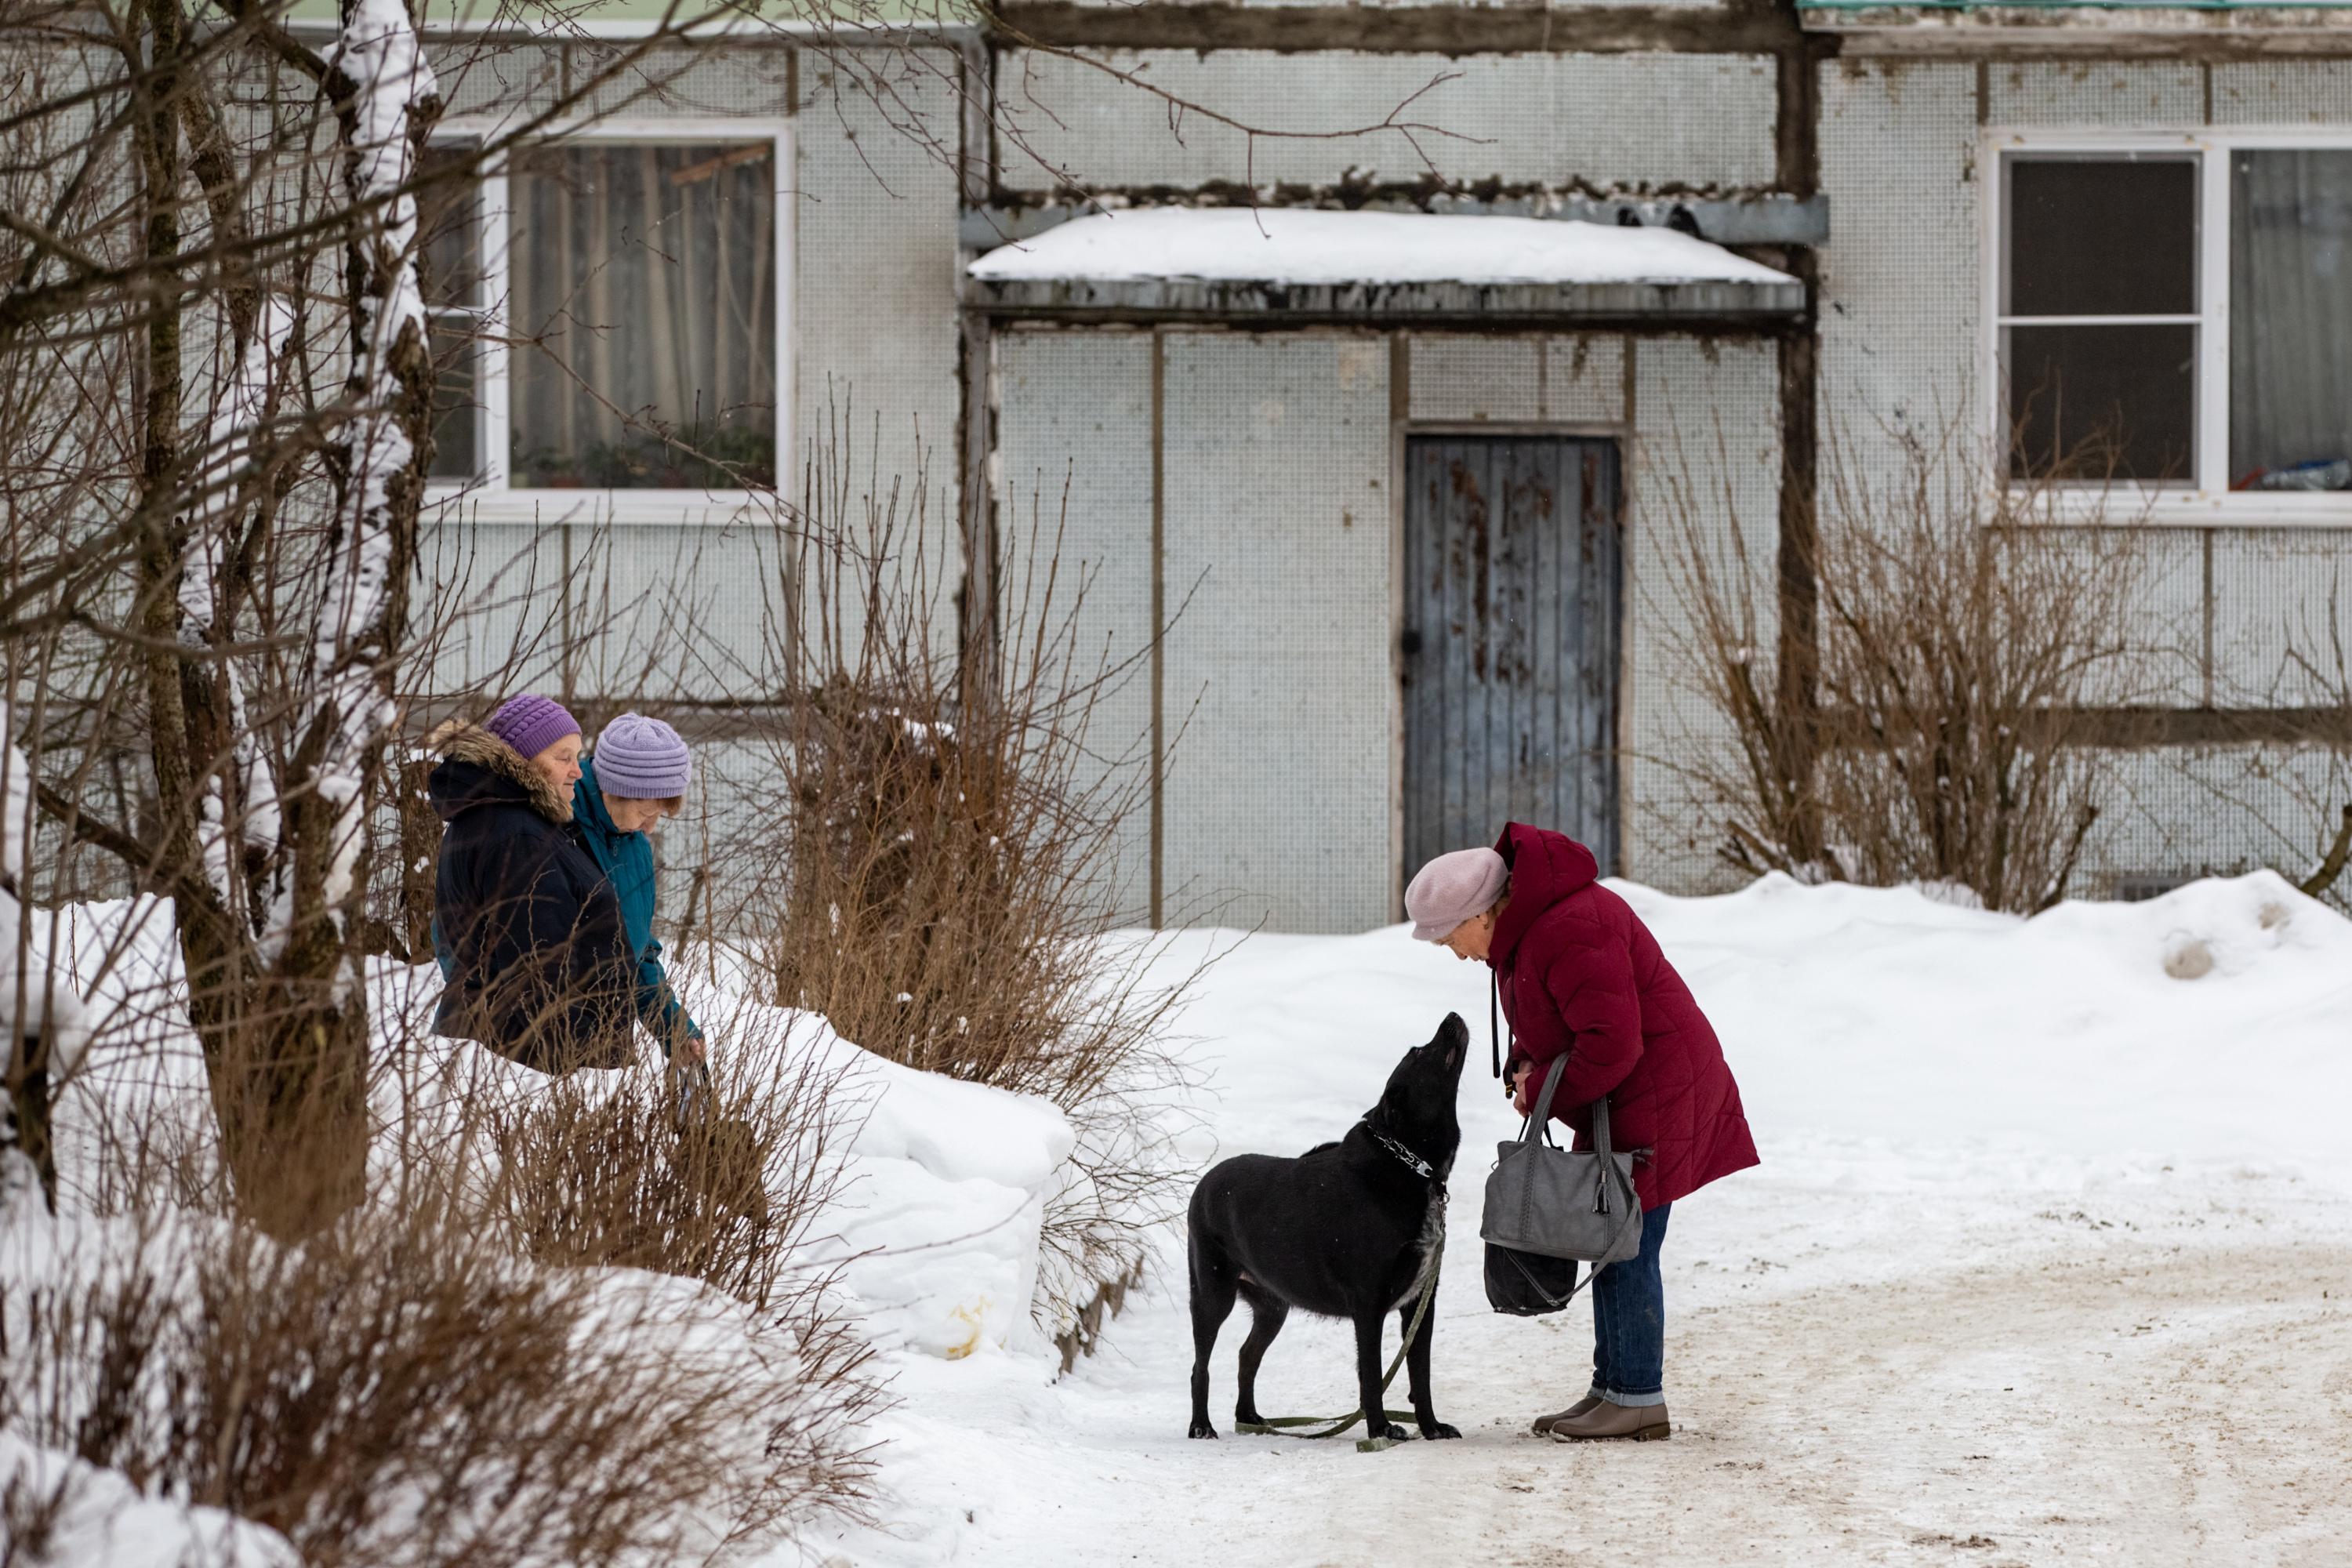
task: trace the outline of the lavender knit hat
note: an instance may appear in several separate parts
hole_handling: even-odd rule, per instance
[[[1406,910],[1414,922],[1412,934],[1415,940],[1441,942],[1464,922],[1491,909],[1499,898],[1508,876],[1507,866],[1496,851],[1487,847],[1450,852],[1429,860],[1413,878],[1405,893]]]
[[[691,781],[691,761],[687,744],[673,727],[659,720],[627,711],[612,720],[600,733],[593,753],[598,785],[607,795],[625,799],[664,800],[685,795]]]
[[[525,693],[508,700],[485,721],[484,728],[527,760],[568,735],[582,733],[580,725],[563,707],[547,697]]]

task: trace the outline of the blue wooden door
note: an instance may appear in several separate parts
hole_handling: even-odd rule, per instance
[[[1505,822],[1517,820],[1563,832],[1591,847],[1605,874],[1615,868],[1619,834],[1616,748],[1620,608],[1619,458],[1614,441],[1553,435],[1427,435],[1408,437],[1401,674],[1403,684],[1403,822],[1405,878],[1439,852],[1493,842]]]

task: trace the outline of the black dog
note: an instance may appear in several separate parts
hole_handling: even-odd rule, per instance
[[[1244,1154],[1220,1163],[1201,1180],[1189,1206],[1191,1300],[1195,1349],[1191,1437],[1216,1437],[1208,1412],[1209,1357],[1238,1293],[1251,1304],[1254,1323],[1240,1350],[1236,1422],[1255,1424],[1255,1381],[1259,1365],[1293,1307],[1354,1323],[1360,1400],[1371,1438],[1404,1436],[1383,1413],[1381,1339],[1383,1320],[1392,1310],[1409,1332],[1415,1306],[1439,1261],[1433,1246],[1442,1234],[1446,1179],[1461,1140],[1454,1102],[1467,1047],[1467,1029],[1459,1016],[1448,1015],[1432,1042],[1410,1050],[1392,1073],[1379,1104],[1342,1139],[1294,1158]],[[1429,1385],[1434,1302],[1409,1348],[1410,1390],[1416,1422],[1424,1438],[1460,1436],[1433,1415]]]

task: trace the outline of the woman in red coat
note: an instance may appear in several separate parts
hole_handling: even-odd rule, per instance
[[[1591,1102],[1607,1098],[1615,1147],[1636,1151],[1633,1174],[1644,1212],[1640,1254],[1600,1269],[1591,1285],[1595,1331],[1594,1377],[1587,1395],[1567,1410],[1537,1419],[1534,1429],[1560,1440],[1667,1437],[1671,1431],[1663,1387],[1664,1306],[1659,1256],[1672,1205],[1704,1184],[1759,1163],[1735,1082],[1713,1029],[1654,939],[1623,899],[1601,885],[1591,850],[1560,834],[1513,823],[1493,848],[1454,851],[1423,866],[1405,894],[1415,936],[1492,966],[1514,1039],[1506,1075],[1520,1113],[1554,1058],[1568,1055],[1551,1114],[1574,1128],[1578,1147],[1589,1147]]]

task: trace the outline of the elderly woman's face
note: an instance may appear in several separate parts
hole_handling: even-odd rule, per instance
[[[1461,923],[1444,941],[1443,944],[1462,961],[1485,961],[1489,958],[1491,943],[1496,921],[1496,911],[1489,910]]]
[[[583,746],[582,737],[574,732],[558,740],[529,759],[530,765],[541,773],[558,792],[568,796],[573,784],[583,776],[579,763]]]
[[[608,814],[617,830],[625,833],[650,833],[667,814],[667,802],[657,799],[639,799],[618,797],[606,794],[603,798]]]

